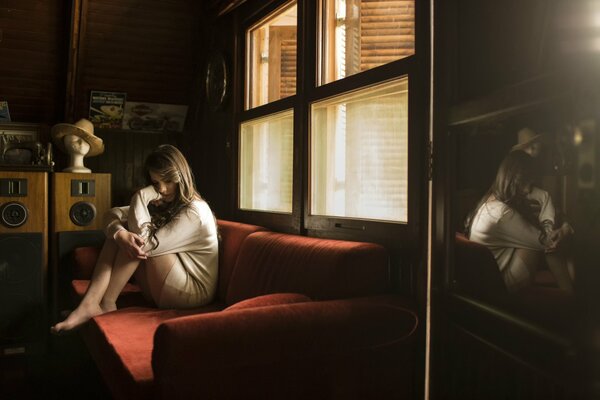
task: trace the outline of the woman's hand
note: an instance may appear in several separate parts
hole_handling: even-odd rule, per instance
[[[574,232],[571,226],[565,221],[561,226],[561,227],[557,229],[552,231],[549,236],[549,240],[550,244],[545,251],[552,251],[556,250],[560,242],[566,237],[570,235]]]
[[[140,236],[132,232],[127,231],[126,229],[122,229],[116,233],[115,240],[119,248],[127,254],[133,259],[147,259],[147,256],[143,249],[145,242]]]
[[[161,197],[158,199],[150,201],[150,203],[149,204],[156,207],[160,207],[167,203],[168,202],[164,201],[162,194]]]

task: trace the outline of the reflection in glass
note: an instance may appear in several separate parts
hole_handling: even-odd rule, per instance
[[[247,51],[246,74],[247,88],[246,109],[252,108],[296,94],[297,29],[297,5],[295,1],[289,3],[260,22],[247,32]]]
[[[414,54],[415,50],[415,13],[414,0],[321,0],[321,16],[320,33],[321,43],[319,84],[326,84],[358,73]]]
[[[453,285],[455,291],[493,304],[561,334],[572,335],[577,319],[582,316],[582,302],[591,282],[598,282],[595,256],[598,252],[597,237],[600,229],[598,183],[598,151],[596,118],[588,117],[573,120],[563,114],[542,109],[538,112],[499,121],[489,121],[471,125],[467,124],[453,128],[453,138],[456,142],[456,171],[450,173],[454,181],[452,223],[456,231]]]
[[[508,291],[513,292],[529,287],[534,283],[535,275],[545,261],[560,289],[571,292],[573,288],[573,277],[569,270],[569,264],[561,251],[563,242],[574,232],[567,220],[558,223],[551,195],[546,191],[537,186],[535,175],[535,159],[531,153],[538,151],[538,144],[533,138],[528,141],[512,149],[501,162],[492,185],[475,207],[468,219],[466,234],[470,240],[486,246],[492,252]]]
[[[310,180],[311,210],[312,215],[321,215],[402,222],[407,222],[408,162],[408,78],[403,78],[315,103],[311,110]]]
[[[239,205],[241,209],[291,213],[292,207],[293,130],[293,111],[288,111],[243,123],[240,130],[240,184]]]

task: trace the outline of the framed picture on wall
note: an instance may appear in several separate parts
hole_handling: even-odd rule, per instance
[[[126,102],[125,113],[123,120],[123,129],[139,131],[172,133],[175,132],[182,132],[187,114],[188,106],[180,105],[138,102]]]
[[[48,164],[51,162],[50,147],[45,148],[40,141],[40,134],[41,126],[36,124],[18,123],[0,123],[0,166],[13,165],[33,165]]]
[[[10,112],[9,111],[8,102],[6,101],[0,101],[0,123],[11,122]]]

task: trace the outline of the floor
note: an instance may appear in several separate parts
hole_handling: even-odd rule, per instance
[[[0,357],[0,400],[25,400],[42,399],[46,400],[61,399],[88,399],[92,400],[111,399],[108,391],[104,384],[81,339],[77,334],[58,337],[50,337],[44,353],[30,356],[19,355]]]

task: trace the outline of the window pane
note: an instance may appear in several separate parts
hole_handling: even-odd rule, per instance
[[[247,61],[246,70],[247,86],[246,109],[258,106],[296,94],[297,15],[297,7],[296,2],[292,2],[260,22],[247,32]]]
[[[292,178],[293,156],[293,111],[285,112],[241,124],[240,145],[240,209],[257,210],[292,213]]]
[[[402,222],[407,222],[408,158],[408,78],[403,78],[313,104],[311,116],[311,214],[319,215]]]
[[[415,54],[415,33],[414,0],[321,0],[321,19],[320,30],[321,46],[319,83],[324,84]]]

